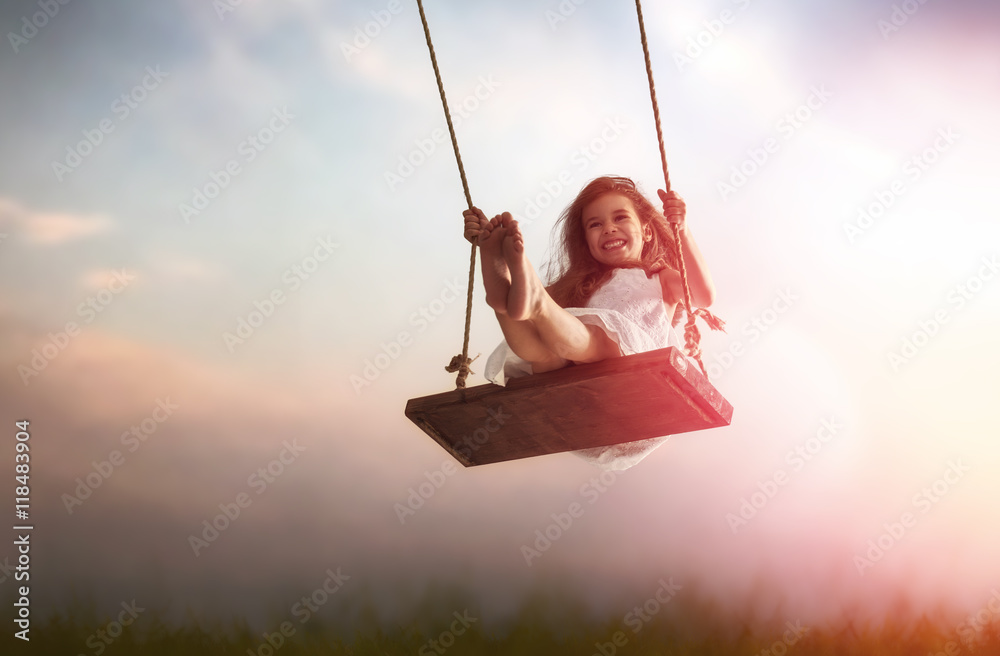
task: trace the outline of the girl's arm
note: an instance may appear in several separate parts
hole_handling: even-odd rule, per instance
[[[710,273],[698,246],[686,226],[686,208],[684,202],[676,192],[665,193],[660,189],[659,194],[664,204],[664,213],[668,223],[680,225],[681,251],[686,270],[688,283],[691,293],[692,307],[709,307],[715,300],[715,289]],[[665,268],[659,274],[665,302],[672,305],[684,301],[683,282],[679,271]]]

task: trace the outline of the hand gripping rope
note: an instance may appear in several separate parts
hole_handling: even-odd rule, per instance
[[[464,192],[469,209],[474,208],[465,172],[436,57],[430,32],[421,0],[417,0],[417,3],[436,80],[455,154]],[[470,337],[472,305],[475,276],[476,252],[477,244],[473,241],[471,250],[464,335],[462,353],[453,357],[449,364],[445,367],[446,371],[453,373],[457,371],[456,388],[465,388],[471,362],[468,356],[468,349]]]
[[[687,355],[696,360],[703,373],[707,376],[707,371],[701,359],[700,332],[695,322],[697,316],[701,316],[713,329],[722,329],[724,323],[704,308],[692,309],[692,300],[682,253],[680,227],[672,223],[676,257],[684,291],[684,304],[687,317],[685,328],[685,348]],[[432,39],[421,0],[416,0],[440,96],[453,146],[464,192],[468,206],[472,210],[473,204],[433,45]],[[465,388],[471,362],[468,356],[468,348],[470,337],[472,305],[475,276],[476,246],[474,242],[471,249],[465,325],[462,353],[453,357],[450,363],[444,368],[449,372],[458,372],[456,388]],[[636,0],[636,6],[658,142],[666,192],[671,189],[656,95],[640,0]]]
[[[684,291],[684,304],[687,317],[684,333],[685,339],[685,349],[688,356],[695,359],[703,373],[708,376],[706,368],[701,357],[700,332],[695,322],[697,316],[701,316],[713,329],[721,330],[725,323],[704,308],[692,309],[692,299],[688,281],[686,267],[682,254],[680,227],[676,222],[672,224],[676,257]],[[664,146],[661,124],[651,63],[645,30],[641,5],[641,0],[636,0],[636,8],[647,75],[664,180],[664,190],[669,193],[671,188]]]

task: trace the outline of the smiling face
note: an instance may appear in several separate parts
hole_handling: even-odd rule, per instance
[[[640,260],[646,236],[649,232],[637,215],[632,202],[622,194],[608,193],[597,198],[584,207],[582,218],[584,235],[591,254],[597,261],[607,265],[620,266],[628,262],[635,262]]]

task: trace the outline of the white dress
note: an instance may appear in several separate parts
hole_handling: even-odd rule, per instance
[[[584,323],[599,326],[618,344],[623,356],[674,346],[681,347],[663,302],[662,290],[658,275],[648,279],[643,269],[637,268],[617,268],[611,279],[594,293],[585,308],[565,308]],[[625,470],[636,464],[669,438],[664,436],[616,445],[579,450],[572,453],[605,470]],[[514,354],[504,340],[488,358],[484,373],[485,377],[495,384],[504,385],[506,379],[532,374],[531,364]]]

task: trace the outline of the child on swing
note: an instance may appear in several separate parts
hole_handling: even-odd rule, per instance
[[[572,364],[585,363],[673,346],[682,347],[672,327],[679,321],[679,309],[683,307],[684,291],[676,259],[671,223],[680,226],[682,256],[686,267],[692,307],[706,308],[714,301],[714,286],[702,256],[685,223],[686,205],[677,193],[658,190],[664,212],[658,212],[627,177],[601,177],[589,182],[559,218],[561,252],[554,261],[554,281],[546,288],[525,255],[523,237],[517,222],[506,212],[489,220],[478,207],[464,211],[465,238],[479,245],[487,304],[494,310],[505,338],[486,363],[485,377],[502,386],[505,378],[553,370]],[[621,470],[632,467],[668,438],[662,437],[611,446],[580,450],[576,454],[604,469]]]

